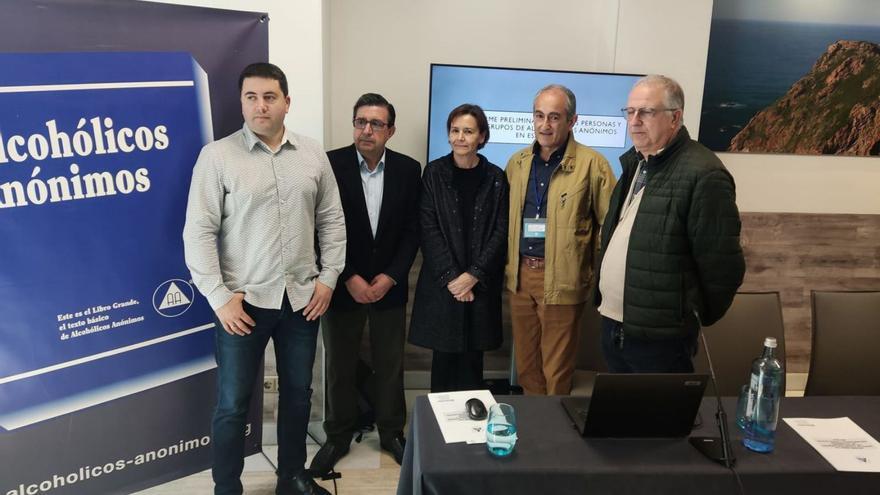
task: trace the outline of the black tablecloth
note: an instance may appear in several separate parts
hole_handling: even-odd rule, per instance
[[[514,453],[503,459],[493,458],[483,445],[445,444],[426,396],[416,399],[397,495],[420,494],[454,495],[459,494],[645,494],[737,494],[738,490],[733,472],[701,456],[685,439],[586,439],[579,436],[556,397],[497,396],[495,400],[512,404],[517,409],[518,441]],[[880,473],[860,473],[838,472],[780,418],[775,451],[769,454],[758,454],[745,449],[730,418],[737,466],[746,495],[769,494],[821,494],[825,495],[880,494]],[[880,397],[808,397],[783,399],[780,416],[828,418],[848,416],[875,438],[880,438]],[[714,418],[715,400],[704,399],[700,414],[704,424],[693,431],[693,436],[717,436]],[[731,418],[735,409],[735,398],[724,398],[724,405]]]

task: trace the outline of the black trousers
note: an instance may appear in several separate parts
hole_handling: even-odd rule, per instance
[[[465,390],[472,390],[485,388],[483,381],[483,351],[472,351],[449,353],[434,350],[432,355],[431,388],[431,393]]]
[[[621,323],[603,316],[602,320],[601,343],[603,354],[610,372],[615,373],[694,373],[692,358],[695,348],[695,342],[693,338],[686,338],[659,340],[642,339],[625,336]]]
[[[357,370],[364,327],[368,324],[371,359],[374,374],[366,384],[375,412],[380,437],[390,439],[402,433],[406,419],[406,408],[403,387],[403,360],[405,336],[405,306],[383,310],[374,309],[372,305],[363,305],[356,309],[348,311],[329,310],[322,317],[322,333],[326,354],[326,417],[323,425],[329,441],[347,444],[351,441],[358,418]]]

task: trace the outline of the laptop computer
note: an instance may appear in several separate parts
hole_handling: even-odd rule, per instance
[[[597,373],[591,397],[563,397],[561,403],[581,435],[586,437],[647,438],[671,438],[688,436],[693,426],[708,379],[707,374],[621,374]]]

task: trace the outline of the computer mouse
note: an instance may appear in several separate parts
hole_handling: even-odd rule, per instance
[[[482,420],[486,418],[487,414],[487,410],[483,402],[479,399],[475,398],[472,398],[466,401],[466,409],[468,417],[472,420]]]

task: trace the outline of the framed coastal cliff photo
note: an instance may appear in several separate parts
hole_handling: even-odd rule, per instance
[[[815,0],[715,0],[713,10],[699,137],[699,141],[714,151],[820,155],[880,156],[880,6],[876,0],[841,0],[834,2]]]

